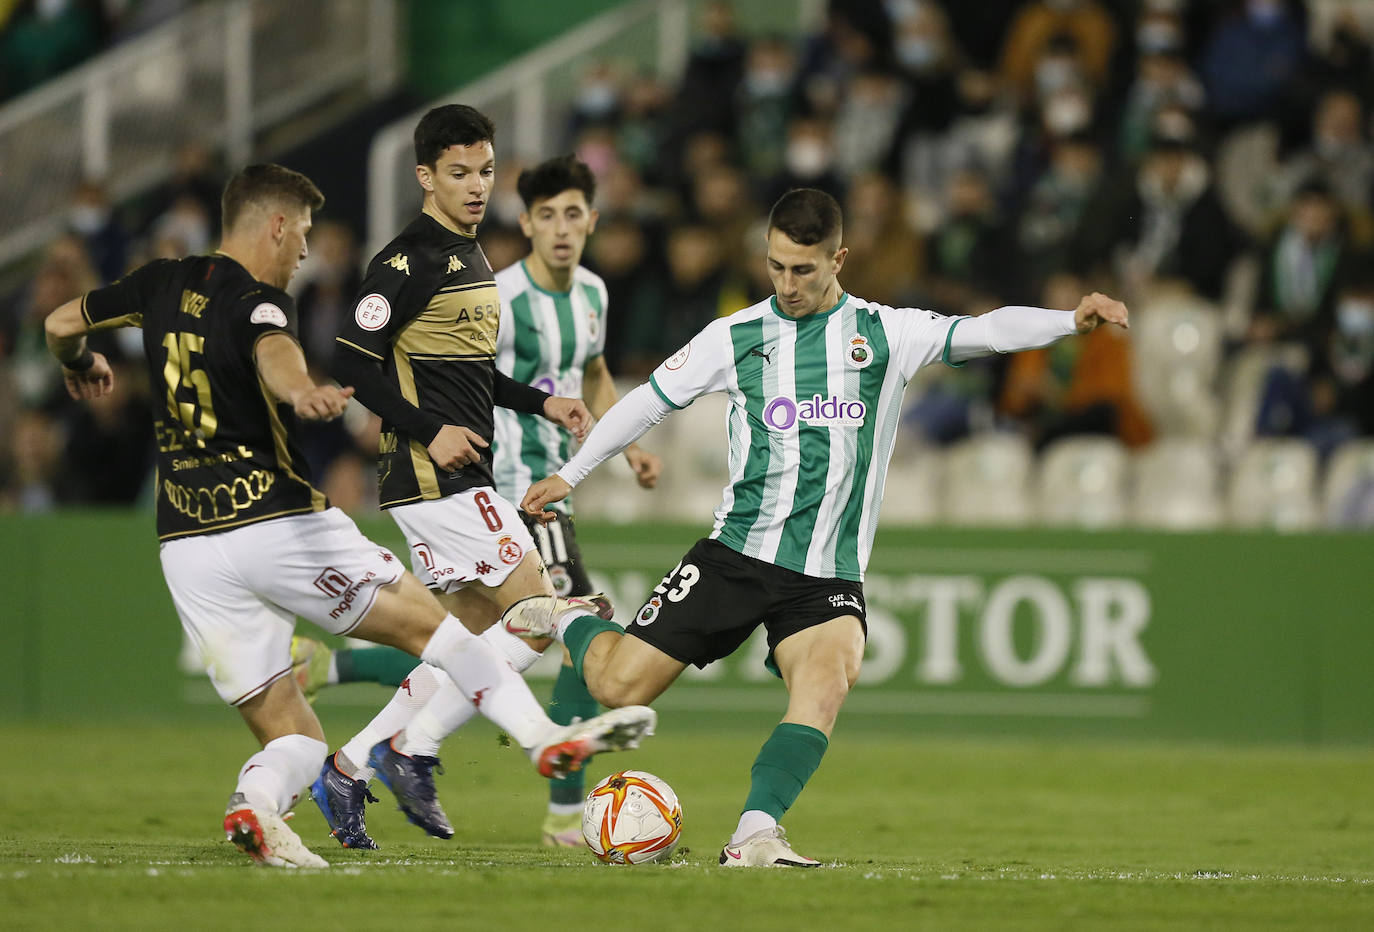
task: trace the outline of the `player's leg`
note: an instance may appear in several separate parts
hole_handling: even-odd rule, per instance
[[[789,706],[783,719],[763,745],[751,769],[751,785],[737,829],[720,855],[720,863],[729,866],[817,866],[820,862],[797,854],[787,843],[779,823],[822,761],[840,708],[858,676],[864,650],[864,625],[857,616],[841,616],[784,636],[774,647],[773,656],[789,691]]]
[[[310,701],[323,687],[351,682],[369,682],[398,688],[415,666],[415,658],[403,651],[388,647],[344,648],[332,649],[322,641],[300,634],[292,638],[291,651],[294,674],[303,693]]]
[[[327,863],[306,848],[284,820],[316,772],[327,748],[319,722],[290,675],[289,643],[295,617],[256,595],[239,569],[239,554],[253,546],[246,529],[167,542],[160,549],[160,558],[170,594],[187,635],[196,646],[218,695],[238,710],[262,747],[241,766],[222,824],[230,841],[260,864],[288,867],[327,867]]]

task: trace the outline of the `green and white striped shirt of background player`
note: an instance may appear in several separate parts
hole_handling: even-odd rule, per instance
[[[845,294],[834,308],[797,319],[782,314],[772,298],[712,322],[654,371],[647,385],[636,389],[610,410],[559,475],[572,486],[667,414],[710,392],[726,391],[729,480],[710,535],[743,554],[811,576],[861,581],[871,552],[906,385],[918,369],[939,359],[950,365],[977,355],[1043,346],[1075,331],[1074,312],[1020,307],[1004,307],[978,318],[946,317],[923,310],[887,307]]]
[[[496,367],[512,378],[555,395],[578,398],[582,397],[585,364],[604,353],[606,335],[607,292],[603,279],[580,265],[574,268],[572,287],[567,293],[547,292],[532,281],[522,260],[494,275],[503,311],[497,338]],[[552,474],[569,459],[572,434],[547,419],[498,407],[495,411],[493,473],[499,495],[518,504],[531,483]],[[557,524],[534,529],[541,554],[548,562],[563,562],[568,558]],[[570,499],[553,506],[553,510],[572,515]]]

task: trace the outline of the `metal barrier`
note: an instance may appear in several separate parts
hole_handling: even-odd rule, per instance
[[[224,152],[228,164],[238,166],[252,158],[254,134],[297,116],[332,94],[355,85],[376,97],[398,81],[397,0],[231,0],[193,8],[150,32],[124,43],[0,108],[0,267],[21,257],[61,231],[67,206],[63,195],[84,179],[100,179],[116,202],[154,187],[171,173],[178,143],[196,141]]]

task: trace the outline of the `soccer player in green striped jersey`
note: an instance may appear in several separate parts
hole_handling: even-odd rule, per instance
[[[497,338],[496,361],[498,371],[556,396],[581,397],[594,416],[601,417],[619,398],[604,358],[608,306],[606,288],[599,276],[579,264],[598,215],[593,206],[596,181],[588,166],[570,154],[545,161],[521,174],[516,185],[525,207],[518,221],[532,248],[529,256],[495,274],[504,316]],[[493,472],[498,493],[507,500],[518,503],[532,481],[553,473],[569,458],[572,434],[543,418],[498,407],[493,444]],[[556,592],[561,596],[591,596],[594,591],[577,545],[571,501],[556,504],[557,517],[546,525],[523,513]],[[582,846],[583,771],[550,781],[549,808],[541,831],[544,844],[555,846]],[[566,724],[595,716],[600,709],[565,655],[548,708],[551,719]],[[623,452],[641,488],[654,488],[661,470],[661,459],[631,443]]]
[[[574,457],[555,474],[531,486],[520,505],[527,512],[552,521],[548,505],[564,498],[587,473],[671,413],[707,393],[726,392],[730,476],[709,537],[698,542],[663,580],[624,631],[557,597],[537,596],[517,602],[502,615],[505,629],[537,642],[550,637],[565,645],[593,696],[608,706],[652,702],[691,664],[702,667],[735,651],[761,623],[768,635],[768,666],[784,680],[789,696],[788,711],[761,749],[751,771],[751,785],[737,829],[718,857],[721,866],[817,866],[820,862],[794,852],[777,824],[821,762],[840,708],[859,673],[867,634],[862,580],[874,537],[905,386],[919,368],[938,361],[954,366],[979,356],[1042,347],[1070,334],[1088,332],[1104,321],[1127,327],[1125,305],[1100,294],[1088,295],[1072,312],[1010,305],[972,319],[880,305],[845,293],[837,278],[847,255],[839,205],[828,195],[812,188],[785,193],[769,213],[767,264],[775,296],[709,324],[602,418]]]

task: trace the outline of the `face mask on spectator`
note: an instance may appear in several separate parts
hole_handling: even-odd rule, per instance
[[[1339,302],[1336,313],[1337,326],[1342,335],[1352,339],[1366,338],[1374,335],[1374,302],[1360,299],[1349,298]]]
[[[896,56],[902,65],[913,70],[924,70],[937,62],[939,58],[939,47],[932,39],[921,36],[917,36],[903,39],[898,42],[896,48]]]
[[[617,97],[615,86],[605,82],[593,82],[583,86],[579,92],[577,100],[577,110],[584,115],[595,117],[603,117],[609,115],[615,108]]]
[[[1263,26],[1269,26],[1282,19],[1284,15],[1284,10],[1282,0],[1249,0],[1247,7],[1247,14],[1252,23]]]
[[[1046,125],[1055,135],[1064,136],[1078,131],[1087,127],[1091,116],[1089,108],[1082,98],[1076,95],[1059,95],[1046,102],[1044,116]]]
[[[760,98],[778,97],[785,94],[790,84],[790,78],[786,72],[769,68],[755,68],[747,73],[744,80],[746,93],[751,97]]]
[[[1137,30],[1136,37],[1137,49],[1144,54],[1150,54],[1168,51],[1180,48],[1182,44],[1182,37],[1176,28],[1168,22],[1154,21],[1143,25]]]
[[[829,151],[823,143],[813,140],[799,140],[789,144],[786,151],[786,163],[790,171],[795,175],[802,178],[812,178],[820,176],[828,169],[830,161]]]
[[[86,236],[93,235],[101,230],[106,224],[108,217],[108,211],[97,205],[79,205],[71,208],[68,219],[69,224],[74,231]]]
[[[1066,87],[1074,80],[1077,69],[1075,63],[1070,59],[1055,57],[1043,59],[1036,67],[1035,78],[1037,90],[1042,97],[1047,96]]]

